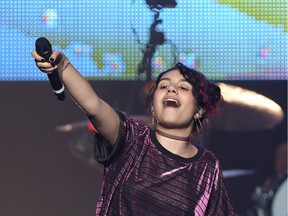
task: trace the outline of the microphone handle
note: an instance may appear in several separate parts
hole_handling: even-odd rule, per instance
[[[64,90],[64,85],[63,85],[58,73],[57,69],[56,69],[49,74],[47,74],[49,80],[54,93],[58,98],[58,100],[62,101],[66,98]],[[52,46],[50,42],[45,37],[41,37],[37,39],[35,43],[36,51],[39,55],[43,57],[45,61],[49,62],[49,59],[52,53]]]
[[[47,75],[50,82],[52,88],[55,95],[57,96],[58,100],[62,101],[65,100],[66,96],[65,95],[64,86],[61,81],[57,70],[54,70],[53,72]]]

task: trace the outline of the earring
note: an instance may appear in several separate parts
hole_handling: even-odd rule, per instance
[[[201,118],[200,114],[198,112],[194,115],[194,119],[197,120],[197,119]]]
[[[200,116],[201,118],[205,112],[206,111],[202,108],[199,108],[198,112],[197,112]]]
[[[202,128],[202,124],[199,118],[195,119],[197,118],[194,118],[195,125],[198,132],[199,134],[201,132]]]
[[[153,126],[155,123],[155,115],[154,106],[151,106],[150,110],[152,117],[152,122],[151,122]]]
[[[202,129],[202,125],[201,120],[200,120],[203,115],[205,112],[205,110],[201,108],[200,107],[194,117],[194,120],[196,128],[199,134]]]
[[[152,125],[155,125],[153,124],[158,123],[158,120],[157,120],[155,111],[153,109],[152,116]]]
[[[205,112],[206,111],[202,108],[199,108],[196,113],[195,112],[194,118],[197,119],[201,118]]]

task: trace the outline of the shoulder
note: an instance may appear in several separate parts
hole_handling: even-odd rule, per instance
[[[117,111],[118,114],[122,125],[127,129],[134,132],[143,131],[151,132],[150,131],[151,128],[148,125],[134,119],[134,118],[127,114],[123,112]]]
[[[215,162],[219,162],[219,160],[215,153],[212,151],[206,148],[204,148],[203,151],[203,157],[205,157],[205,159],[206,159],[213,162],[213,161]]]
[[[119,134],[124,138],[122,140],[126,147],[129,147],[125,150],[129,150],[132,147],[139,148],[137,147],[142,146],[143,143],[148,142],[149,142],[150,138],[150,136],[151,128],[147,125],[137,121],[130,116],[122,112],[118,112],[118,114],[121,120],[121,125],[120,127],[121,129]]]
[[[201,158],[198,160],[199,164],[199,165],[203,166],[208,167],[212,170],[220,170],[221,168],[220,162],[218,158],[215,154],[215,153],[210,150],[206,148],[202,148],[203,153],[202,154]]]

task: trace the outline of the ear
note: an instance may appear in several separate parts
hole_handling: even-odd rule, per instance
[[[194,118],[195,119],[200,119],[203,115],[205,112],[206,111],[202,108],[199,108],[197,112],[195,113]]]

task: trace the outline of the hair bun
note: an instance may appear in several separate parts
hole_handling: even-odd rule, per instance
[[[217,103],[222,99],[221,90],[219,86],[213,83],[208,82],[207,87],[207,93],[210,99],[210,101],[212,104],[216,104]]]

